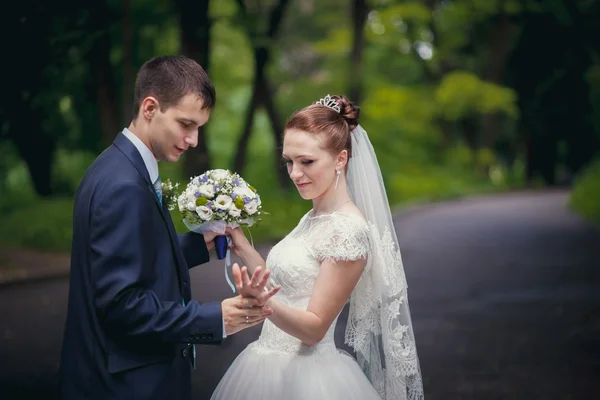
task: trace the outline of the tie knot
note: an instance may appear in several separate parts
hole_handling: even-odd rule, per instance
[[[158,176],[158,177],[154,183],[154,189],[156,193],[158,200],[161,206],[162,206],[162,182],[160,176]]]

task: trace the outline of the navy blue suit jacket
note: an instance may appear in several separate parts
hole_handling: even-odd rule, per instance
[[[90,167],[82,180],[75,198],[69,300],[59,371],[60,399],[188,399],[190,395],[190,359],[183,356],[189,343],[206,344],[221,343],[223,335],[222,315],[220,303],[201,304],[191,299],[189,268],[208,261],[209,255],[202,235],[191,233],[176,235],[167,207],[160,206],[141,155],[135,147],[123,134],[119,134],[112,145],[101,154]]]

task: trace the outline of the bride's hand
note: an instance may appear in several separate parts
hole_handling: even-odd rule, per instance
[[[257,299],[259,303],[259,306],[264,306],[268,300],[280,290],[280,286],[278,285],[269,290],[267,287],[270,271],[265,268],[264,272],[260,266],[256,268],[251,279],[248,274],[248,270],[246,266],[242,266],[241,270],[239,266],[236,262],[232,267],[232,271],[238,293],[243,297],[251,297]]]
[[[240,227],[234,228],[229,228],[229,226],[226,230],[226,234],[230,235],[231,241],[230,249],[238,256],[241,257],[241,254],[246,247],[252,247],[250,243],[247,239],[245,235]]]

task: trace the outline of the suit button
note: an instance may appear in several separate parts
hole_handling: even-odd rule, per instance
[[[186,348],[182,350],[182,357],[187,358],[188,356],[188,349]]]

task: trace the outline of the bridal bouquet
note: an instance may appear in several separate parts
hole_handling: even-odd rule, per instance
[[[183,218],[184,223],[188,229],[201,233],[213,231],[224,235],[227,226],[234,228],[240,226],[250,227],[262,219],[263,212],[260,197],[254,188],[245,181],[241,176],[228,170],[220,169],[214,169],[192,178],[185,189],[179,196],[177,200],[178,206]],[[219,259],[225,258],[227,247],[227,240],[225,236],[220,235],[215,238],[215,248]]]

